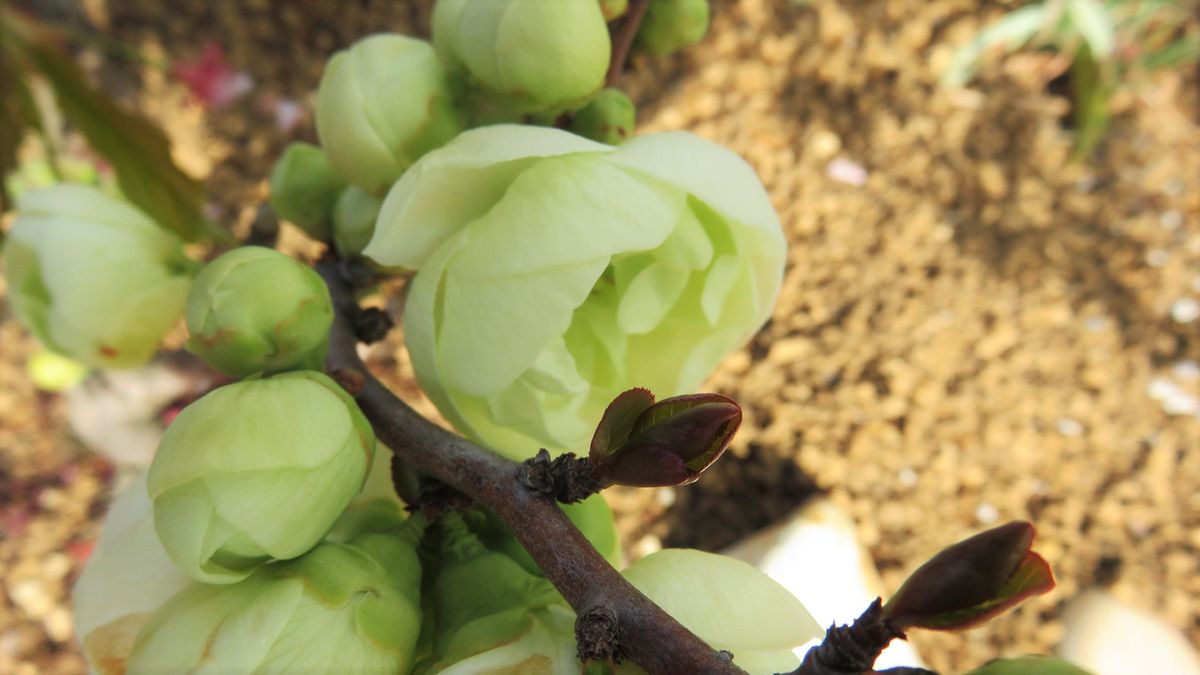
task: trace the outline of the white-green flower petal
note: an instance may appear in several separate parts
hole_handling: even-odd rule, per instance
[[[581,666],[575,653],[574,626],[575,615],[568,608],[560,606],[550,606],[533,612],[528,631],[518,639],[491,650],[460,661],[441,671],[441,675],[511,675],[517,673],[524,675],[578,675]]]
[[[786,653],[824,632],[799,601],[780,585],[750,565],[728,557],[687,549],[664,549],[639,560],[622,572],[631,583],[666,611],[716,649],[726,649],[734,653],[734,661],[746,669],[741,656],[745,651],[748,662],[776,666]],[[798,661],[793,657],[783,666],[794,667]],[[764,672],[750,668],[751,673]]]

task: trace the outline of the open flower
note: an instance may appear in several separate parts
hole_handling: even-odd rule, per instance
[[[756,174],[733,153],[688,133],[663,133],[634,138],[618,147],[598,144],[557,129],[501,125],[468,131],[414,165],[389,192],[365,255],[383,264],[418,269],[405,310],[406,337],[420,383],[446,417],[479,442],[514,458],[530,457],[539,449],[584,449],[607,404],[623,391],[639,385],[666,397],[694,391],[722,357],[738,347],[769,317],[781,280],[786,246],[778,219]]]
[[[152,356],[162,336],[178,321],[183,309],[195,264],[184,256],[180,239],[158,226],[136,208],[97,189],[78,185],[59,185],[25,195],[19,205],[19,215],[5,245],[4,258],[9,299],[19,320],[50,349],[95,367],[130,367],[142,364]]]

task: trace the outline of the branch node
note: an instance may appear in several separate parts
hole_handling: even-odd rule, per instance
[[[848,675],[872,671],[874,663],[884,648],[895,638],[905,638],[905,633],[894,628],[882,614],[882,601],[878,597],[851,626],[831,625],[822,643],[808,652],[796,673],[802,675]]]
[[[345,390],[353,397],[357,398],[364,388],[366,381],[366,377],[361,371],[354,368],[341,368],[329,371],[329,375],[333,379]]]
[[[621,660],[619,634],[619,623],[614,610],[603,606],[596,606],[579,615],[575,624],[575,634],[577,646],[577,655],[580,661],[585,664],[596,661],[617,665]]]
[[[382,309],[375,307],[364,308],[356,306],[350,314],[350,319],[355,336],[361,343],[370,344],[383,340],[394,325],[392,318]]]
[[[547,450],[543,448],[532,458],[526,460],[521,464],[518,474],[519,481],[528,488],[561,503],[572,503],[580,501],[602,490],[605,486],[601,481],[594,466],[588,458],[580,458],[571,453],[565,453],[552,460]]]

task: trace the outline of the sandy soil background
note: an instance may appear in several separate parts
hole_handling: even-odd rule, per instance
[[[710,385],[742,402],[748,416],[732,453],[698,484],[681,490],[614,494],[623,536],[634,553],[665,545],[718,549],[792,511],[815,490],[825,492],[850,513],[890,589],[936,549],[986,526],[1021,517],[1039,525],[1039,548],[1060,578],[1057,590],[980,629],[959,636],[912,635],[930,666],[954,673],[995,656],[1048,650],[1062,633],[1058,615],[1064,601],[1096,584],[1149,609],[1200,641],[1200,400],[1200,342],[1194,308],[1200,296],[1200,117],[1196,72],[1164,73],[1120,94],[1114,129],[1091,160],[1073,163],[1060,76],[1066,64],[1049,54],[1020,54],[990,63],[969,91],[943,91],[936,82],[953,49],[1014,3],[959,0],[718,0],[711,33],[701,45],[664,62],[636,59],[626,84],[639,104],[641,130],[686,129],[729,146],[757,168],[783,220],[791,247],[784,291],[773,318],[752,344],[723,363]],[[224,44],[230,62],[253,78],[254,90],[225,109],[204,111],[164,70],[89,49],[80,56],[108,87],[159,121],[171,135],[180,164],[208,180],[214,215],[229,223],[247,221],[261,197],[272,160],[288,141],[315,136],[309,117],[285,131],[275,117],[280,99],[307,106],[330,52],[375,31],[424,32],[428,2],[243,1],[162,3],[157,0],[53,1],[41,10],[131,45],[153,59],[194,59],[211,40]],[[63,397],[37,392],[24,375],[24,362],[35,349],[0,299],[0,569],[7,592],[0,596],[0,673],[84,672],[71,632],[69,588],[89,552],[107,502],[112,467],[84,450],[66,428]],[[417,397],[397,336],[373,354],[407,397]]]

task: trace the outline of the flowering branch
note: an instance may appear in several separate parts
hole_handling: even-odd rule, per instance
[[[518,479],[520,465],[490,452],[426,420],[378,381],[357,355],[355,334],[348,319],[357,306],[351,286],[342,278],[337,260],[325,259],[315,267],[328,286],[336,309],[326,366],[330,373],[354,396],[380,441],[392,449],[398,460],[419,473],[431,476],[483,504],[506,522],[520,542],[579,616],[594,616],[600,613],[615,615],[620,656],[632,660],[651,673],[744,673],[726,656],[715,651],[641,593],[605,561],[553,501],[523,485]]]

